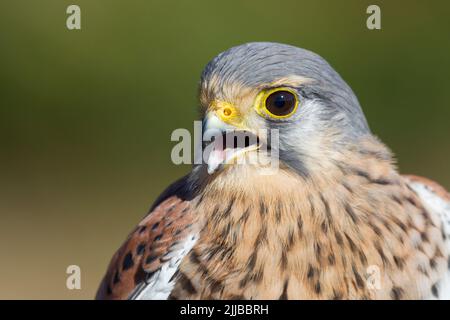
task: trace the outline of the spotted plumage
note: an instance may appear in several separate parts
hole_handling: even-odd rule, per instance
[[[286,45],[267,43],[251,43],[230,49],[212,60],[203,73],[199,90],[205,129],[214,128],[226,132],[233,130],[248,130],[258,136],[258,144],[270,147],[263,151],[246,145],[238,158],[248,159],[256,153],[267,160],[275,150],[279,156],[279,167],[275,173],[267,174],[259,163],[236,164],[224,157],[221,163],[210,159],[194,167],[190,173],[167,189],[114,256],[97,294],[98,299],[442,299],[450,297],[449,257],[450,247],[450,195],[440,186],[423,178],[400,175],[395,166],[391,152],[372,135],[356,98],[351,90],[334,70],[320,57],[308,51]],[[266,134],[255,131],[262,128],[279,131],[279,140],[276,145],[271,139],[272,131]],[[294,97],[298,103],[287,109],[285,102]],[[260,104],[271,100],[277,103],[269,107]],[[274,93],[279,95],[267,100],[261,99]],[[218,156],[226,155],[227,147]]]
[[[175,273],[181,260],[179,255],[188,252],[196,239],[196,232],[193,226],[194,217],[189,207],[189,202],[173,195],[167,198],[153,209],[129,236],[127,240],[114,256],[110,264],[108,272],[98,292],[98,297],[117,299],[127,297],[134,291],[138,294],[136,287],[141,287],[151,283],[155,284],[153,298],[165,299],[170,293],[170,285],[173,281],[172,277]]]

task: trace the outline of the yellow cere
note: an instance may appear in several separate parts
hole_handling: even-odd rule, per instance
[[[296,91],[291,88],[287,87],[279,87],[263,90],[256,96],[254,107],[258,114],[263,117],[268,116],[272,118],[279,119],[287,118],[291,116],[296,112],[299,102],[298,95]],[[295,105],[293,109],[289,114],[283,115],[276,115],[270,112],[266,107],[266,101],[269,96],[274,93],[280,91],[285,91],[289,92],[293,94],[295,98]]]
[[[211,107],[215,112],[218,117],[224,122],[231,125],[238,127],[242,126],[242,119],[240,114],[234,105],[228,102],[215,100],[212,104]]]

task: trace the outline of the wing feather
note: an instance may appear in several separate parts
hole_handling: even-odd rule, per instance
[[[96,299],[126,299],[147,285],[162,269],[166,270],[168,264],[182,244],[192,235],[193,214],[190,208],[190,201],[173,194],[160,202],[137,226],[130,234],[126,240],[113,257],[96,295]],[[170,288],[161,288],[165,290],[170,292]],[[155,298],[164,297],[156,295]]]
[[[442,227],[442,234],[445,241],[448,253],[450,253],[450,193],[444,188],[437,183],[426,178],[415,176],[404,176],[407,180],[411,188],[415,191],[422,201],[424,205],[437,214],[441,221]],[[436,294],[430,298],[450,299],[450,258],[447,265],[449,269],[440,281],[435,288]]]

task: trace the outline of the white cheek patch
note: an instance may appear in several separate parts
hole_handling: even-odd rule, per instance
[[[191,250],[197,241],[198,239],[198,234],[191,234],[183,241],[171,249],[170,253],[165,257],[167,261],[163,263],[160,269],[154,273],[154,275],[144,283],[137,287],[135,291],[130,295],[129,299],[134,300],[166,300],[169,296],[175,285],[176,279],[172,279],[173,276],[178,269],[182,260]]]

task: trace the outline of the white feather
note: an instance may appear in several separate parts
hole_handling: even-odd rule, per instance
[[[168,260],[162,264],[161,268],[149,279],[138,288],[136,290],[129,298],[133,300],[166,300],[169,296],[175,284],[176,278],[170,281],[172,277],[178,269],[182,260],[190,251],[198,239],[198,235],[191,234],[175,248],[171,249],[169,256],[167,256]]]
[[[441,221],[443,228],[444,232],[447,236],[446,244],[448,253],[450,253],[450,201],[447,201],[440,197],[435,193],[426,185],[422,183],[418,182],[411,182],[410,185],[417,193],[426,206],[427,207],[438,215]],[[443,279],[438,284],[439,299],[448,300],[450,299],[450,271],[447,272]]]

